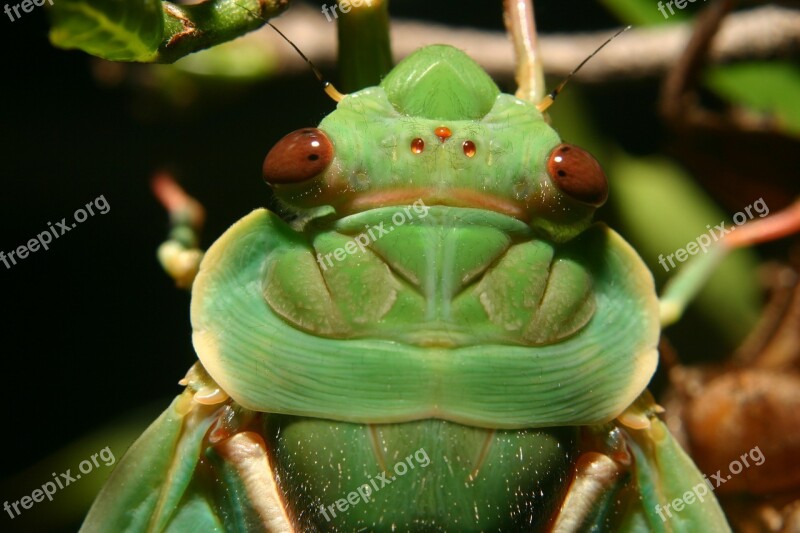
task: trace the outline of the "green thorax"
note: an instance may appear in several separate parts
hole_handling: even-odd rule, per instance
[[[567,243],[555,244],[532,237],[518,220],[486,211],[436,206],[424,218],[408,221],[371,243],[364,252],[354,247],[355,225],[373,225],[405,211],[401,206],[348,217],[328,227],[309,227],[298,233],[268,211],[258,210],[241,220],[208,250],[193,288],[192,315],[195,348],[207,372],[238,402],[253,410],[381,424],[434,417],[484,427],[535,427],[596,423],[616,416],[639,395],[654,371],[658,336],[657,305],[650,275],[632,249],[618,236],[603,226],[595,226]],[[341,261],[323,268],[324,255],[349,244],[354,253],[340,252]]]
[[[298,327],[316,335],[343,338],[381,338],[425,346],[455,347],[489,343],[532,345],[556,341],[575,333],[589,321],[595,308],[591,277],[587,270],[551,244],[534,238],[532,230],[519,220],[489,211],[417,204],[411,207],[385,207],[349,216],[318,232],[307,227],[318,260],[307,271],[299,253],[289,253],[279,258],[267,273],[265,296],[274,311]],[[293,290],[300,269],[305,280],[300,291]]]

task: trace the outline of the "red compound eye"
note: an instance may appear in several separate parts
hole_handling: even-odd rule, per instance
[[[266,182],[272,184],[285,184],[302,182],[313,178],[323,172],[331,162],[334,156],[334,148],[332,143],[324,132],[315,128],[304,128],[291,133],[282,138],[268,153],[263,164],[263,175]]]
[[[579,201],[596,206],[600,206],[606,201],[608,193],[608,184],[606,176],[596,159],[586,151],[576,146],[568,144],[559,144],[550,154],[547,164],[547,170],[553,182],[562,192]]]

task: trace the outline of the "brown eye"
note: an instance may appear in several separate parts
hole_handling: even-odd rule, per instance
[[[334,154],[333,144],[324,132],[315,128],[305,128],[290,133],[281,139],[268,153],[263,164],[263,174],[265,181],[271,184],[282,184],[302,182],[310,179],[322,173],[332,161]]]
[[[608,193],[608,183],[604,172],[595,158],[586,151],[576,146],[568,144],[559,144],[550,154],[547,164],[548,173],[555,184],[562,192],[579,201],[600,207],[606,200]]]

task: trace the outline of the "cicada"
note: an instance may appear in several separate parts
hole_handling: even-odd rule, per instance
[[[267,154],[262,173],[279,202],[295,216],[289,221],[266,209],[256,209],[229,228],[207,251],[192,286],[191,318],[198,363],[190,370],[182,393],[127,452],[89,512],[82,531],[728,531],[710,485],[666,429],[646,388],[658,364],[659,304],[651,274],[633,248],[610,228],[591,219],[608,194],[607,176],[589,153],[562,140],[538,105],[503,92],[480,66],[458,49],[439,45],[422,48],[398,64],[378,85],[345,95],[319,125],[287,134]]]

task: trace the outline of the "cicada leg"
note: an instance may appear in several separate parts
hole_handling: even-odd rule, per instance
[[[554,523],[553,530],[560,533],[584,531],[640,531],[659,532],[730,531],[724,515],[713,494],[713,489],[656,415],[663,410],[654,404],[649,393],[645,393],[611,425],[584,428],[582,441],[585,451],[578,459],[569,489]]]
[[[609,505],[609,501],[619,490],[625,470],[622,465],[607,455],[595,452],[589,452],[580,457],[576,466],[575,477],[556,520],[553,530],[558,532],[579,531],[586,522],[592,521],[597,522],[596,510],[605,508]]]
[[[159,173],[153,179],[152,184],[153,190],[156,196],[169,213],[171,229],[167,240],[160,245],[157,254],[159,261],[164,269],[175,280],[177,287],[189,289],[197,273],[204,252],[198,248],[199,240],[199,235],[205,216],[205,212],[201,204],[182,189],[169,174]]]

